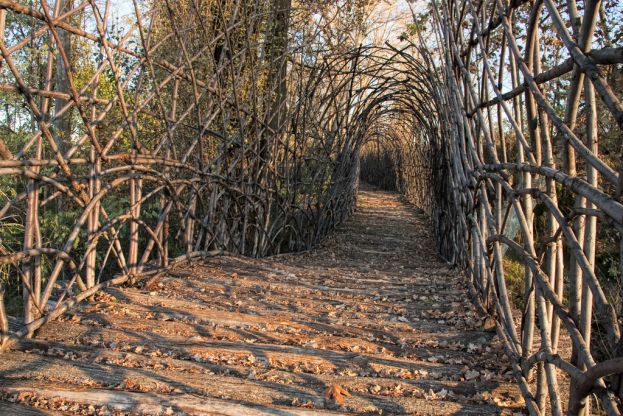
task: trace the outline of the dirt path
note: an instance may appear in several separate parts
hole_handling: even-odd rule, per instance
[[[482,330],[482,323],[471,304],[457,274],[437,258],[425,218],[390,193],[361,192],[357,213],[335,236],[311,253],[258,260],[234,257],[218,257],[205,262],[180,266],[149,287],[116,289],[97,296],[95,301],[44,327],[35,339],[0,358],[0,414],[147,414],[290,415],[357,414],[474,415],[523,413],[522,403],[494,334]]]

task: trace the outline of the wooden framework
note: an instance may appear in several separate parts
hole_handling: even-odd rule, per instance
[[[593,406],[608,414],[622,414],[623,341],[621,337],[623,228],[621,134],[623,111],[620,86],[615,81],[623,62],[623,48],[594,38],[602,3],[598,1],[511,0],[443,1],[431,10],[440,46],[444,87],[439,106],[441,132],[434,147],[440,174],[432,182],[435,199],[431,212],[437,231],[440,250],[447,259],[466,268],[471,288],[484,310],[497,317],[497,330],[504,343],[531,414],[589,414],[593,394]],[[517,259],[523,266],[522,301],[512,301],[507,258]],[[601,249],[612,251],[615,277],[604,276],[597,266],[597,243],[607,238],[610,245]],[[600,134],[607,130],[619,140],[600,145]],[[608,145],[610,155],[599,154]],[[602,19],[601,31],[607,30]]]
[[[5,236],[0,243],[0,264],[10,278],[19,279],[23,313],[7,313],[4,305],[17,303],[17,291],[3,293],[0,311],[3,349],[8,347],[80,301],[109,286],[136,282],[139,278],[154,275],[180,261],[225,252],[256,256],[309,249],[346,218],[354,208],[359,170],[359,149],[386,116],[402,113],[404,104],[410,108],[405,132],[432,112],[427,96],[435,85],[427,74],[433,62],[420,63],[407,52],[390,47],[361,47],[333,50],[325,46],[316,28],[301,29],[288,41],[288,0],[246,2],[230,1],[134,2],[123,30],[114,23],[115,0],[33,2],[29,7],[14,1],[0,0],[2,70],[0,91],[24,106],[12,108],[15,134],[0,138],[1,227],[16,222],[12,246]],[[42,73],[33,77],[31,62],[37,61]],[[49,226],[50,216],[61,230]]]
[[[359,53],[333,57],[315,49],[312,39],[288,46],[288,1],[239,2],[235,1],[133,2],[124,28],[116,24],[113,9],[121,4],[110,0],[32,2],[28,6],[16,1],[1,0],[0,5],[1,92],[24,106],[11,108],[15,131],[9,138],[0,137],[0,184],[4,199],[0,211],[3,226],[16,222],[18,244],[10,245],[6,234],[0,244],[0,264],[11,278],[19,279],[23,313],[19,319],[10,318],[4,304],[16,302],[17,293],[2,293],[0,319],[4,348],[103,288],[129,282],[162,271],[177,261],[223,252],[256,256],[308,249],[341,222],[353,209],[356,184],[356,131],[352,128],[355,115],[348,110],[362,93],[354,83]],[[58,216],[61,230],[52,230],[43,222]],[[33,75],[31,61],[37,61],[42,73]]]
[[[15,223],[17,243],[9,244],[6,231],[0,242],[0,266],[20,282],[19,292],[0,292],[0,326],[3,349],[103,288],[161,272],[177,261],[224,252],[258,256],[310,248],[348,216],[354,207],[361,154],[374,156],[375,149],[386,149],[396,168],[398,189],[430,214],[441,254],[466,270],[470,288],[482,309],[497,318],[497,331],[504,343],[531,414],[587,414],[590,394],[607,414],[621,414],[623,360],[621,263],[623,220],[621,147],[608,159],[599,153],[600,123],[610,123],[620,136],[623,120],[620,92],[608,76],[621,68],[623,49],[611,44],[592,49],[600,1],[586,0],[580,9],[574,0],[447,0],[431,3],[432,37],[424,38],[420,27],[406,46],[357,47],[327,52],[317,30],[292,32],[288,0],[134,2],[125,29],[115,24],[112,0],[18,2],[0,0],[0,93],[24,104],[11,110],[11,134],[0,136],[0,191],[13,190],[13,194],[0,194],[0,228]],[[596,267],[598,222],[606,227],[618,246],[618,283],[603,278]],[[514,303],[505,269],[509,253],[522,264],[522,310]],[[560,40],[560,51],[553,65],[543,59],[546,35]],[[22,295],[20,319],[10,318],[4,308]],[[61,232],[50,227],[49,220],[61,216]]]

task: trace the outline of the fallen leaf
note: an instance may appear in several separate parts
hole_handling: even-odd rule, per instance
[[[132,379],[127,378],[129,379],[125,379],[119,386],[119,389],[124,390],[138,390],[139,386],[139,383]]]
[[[325,398],[328,400],[332,399],[339,405],[344,405],[344,396],[351,397],[351,394],[340,386],[336,384],[334,384],[326,390],[325,394]]]
[[[489,316],[487,316],[484,321],[482,329],[488,332],[495,332],[496,330],[496,321],[493,317]]]
[[[381,386],[378,385],[374,385],[369,388],[370,393],[377,394],[381,391]]]
[[[468,381],[476,379],[480,374],[479,371],[475,370],[470,370],[465,373],[465,379]]]

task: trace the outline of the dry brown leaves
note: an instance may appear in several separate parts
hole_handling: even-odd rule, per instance
[[[339,405],[343,405],[345,400],[343,396],[351,397],[351,394],[346,390],[337,384],[333,384],[326,390],[325,395],[326,400],[330,400],[332,399]]]

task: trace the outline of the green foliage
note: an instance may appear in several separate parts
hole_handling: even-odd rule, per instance
[[[23,223],[21,218],[16,215],[11,215],[0,218],[0,255],[10,254],[20,250],[23,233]],[[14,296],[19,292],[19,277],[14,265],[5,264],[0,266],[0,287],[4,288],[8,295],[7,310],[9,314],[14,314],[21,309],[21,304],[18,296]],[[3,185],[0,181],[0,207],[15,196],[15,192],[14,188]]]
[[[416,15],[414,21],[406,25],[406,32],[403,32],[402,36],[406,38],[410,38],[415,36],[426,29],[430,19],[430,15],[427,11]]]
[[[43,245],[51,247],[58,248],[62,248],[77,218],[80,216],[81,212],[77,209],[67,209],[51,210],[52,209],[43,211],[40,215],[40,227],[42,235],[45,240]],[[78,247],[82,240],[83,236],[79,235],[75,240],[73,246],[74,249]]]
[[[513,257],[508,251],[503,259],[504,273],[508,294],[513,306],[518,309],[523,310],[524,306],[525,281],[525,269],[521,262]]]
[[[0,254],[9,254],[19,250],[23,233],[23,225],[16,216],[0,218]],[[0,284],[6,288],[12,289],[18,284],[17,277],[12,265],[5,264],[0,266]]]

